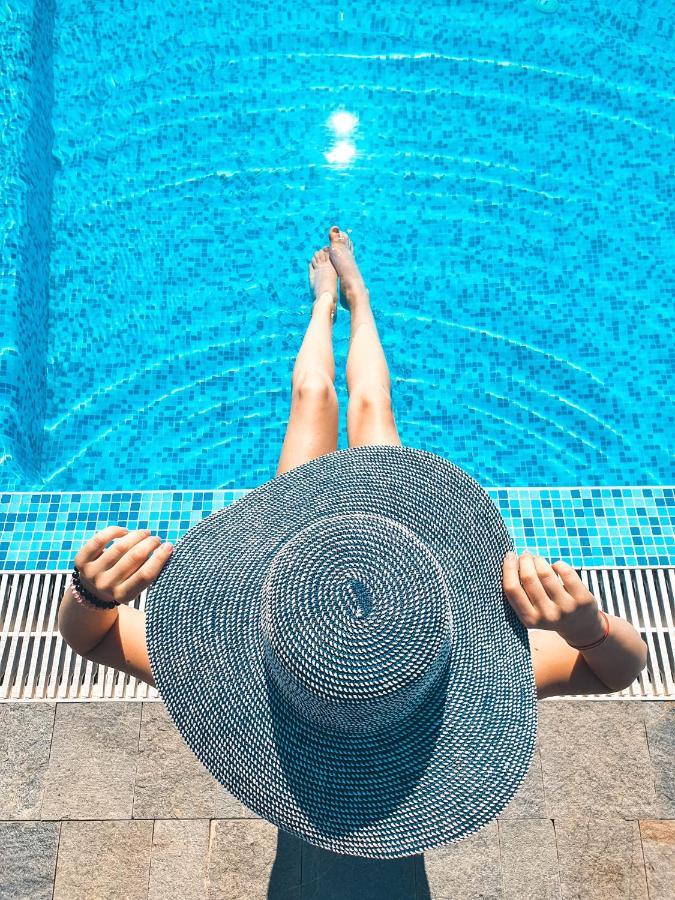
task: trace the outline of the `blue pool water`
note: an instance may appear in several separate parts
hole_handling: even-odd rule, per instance
[[[664,2],[565,2],[549,14],[530,1],[498,3],[378,2],[349,9],[336,2],[188,3],[13,0],[0,8],[2,131],[0,178],[2,246],[0,489],[14,491],[251,488],[274,475],[289,412],[291,371],[308,319],[307,261],[334,222],[352,232],[392,374],[394,409],[402,442],[445,455],[488,486],[673,484],[673,368],[675,27]],[[347,446],[345,364],[349,331],[347,310],[340,309],[334,333],[341,447]],[[354,128],[340,135],[331,125],[336,111]]]

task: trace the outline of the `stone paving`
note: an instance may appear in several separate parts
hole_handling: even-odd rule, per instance
[[[494,900],[618,900],[675,900],[675,702],[560,699],[539,701],[540,724],[537,753],[522,788],[500,817],[466,840],[412,858],[378,861],[331,854],[277,830],[227,794],[185,745],[161,702],[0,703],[0,898],[115,900],[244,900],[325,900],[382,898],[388,900]]]

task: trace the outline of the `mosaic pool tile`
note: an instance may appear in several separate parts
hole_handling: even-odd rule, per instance
[[[529,549],[552,561],[560,557],[576,566],[675,566],[675,488],[587,488],[512,488],[487,490],[504,518],[518,551]],[[0,571],[53,571],[70,569],[78,549],[96,532],[114,523],[132,529],[148,527],[164,540],[176,542],[193,524],[248,493],[243,491],[164,491],[150,492],[0,493]]]
[[[0,5],[0,110],[7,125],[0,135],[0,491],[235,489],[270,477],[289,417],[291,372],[310,314],[306,263],[334,221],[352,231],[391,371],[394,408],[403,443],[446,455],[489,486],[672,484],[674,332],[675,184],[672,159],[675,23],[662,0],[536,3],[530,0],[340,4],[332,0],[186,3],[135,0],[131,5],[58,0],[11,0]],[[350,316],[342,307],[334,330],[342,447],[346,420],[345,368]]]

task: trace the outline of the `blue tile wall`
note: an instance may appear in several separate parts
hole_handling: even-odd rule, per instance
[[[675,566],[675,489],[671,487],[581,488],[521,488],[487,489],[506,522],[518,552],[528,548],[552,561],[560,557],[577,566]],[[77,493],[5,493],[0,495],[0,570],[70,570],[77,550],[96,532],[114,523],[131,529],[149,528],[164,540],[177,541],[192,525],[247,493],[240,491],[81,492]]]
[[[41,482],[40,463],[43,448],[46,407],[46,367],[49,295],[48,291],[52,188],[55,163],[52,155],[53,49],[54,0],[29,0],[0,4],[0,196],[0,484],[6,488],[20,488]]]

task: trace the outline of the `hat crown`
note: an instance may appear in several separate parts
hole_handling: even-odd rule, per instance
[[[372,513],[356,512],[325,516],[309,524],[276,550],[262,588],[261,633],[266,671],[285,700],[316,725],[343,730],[374,731],[387,726],[412,713],[442,675],[452,654],[452,623],[450,589],[444,571],[427,545],[407,527],[388,517]]]

